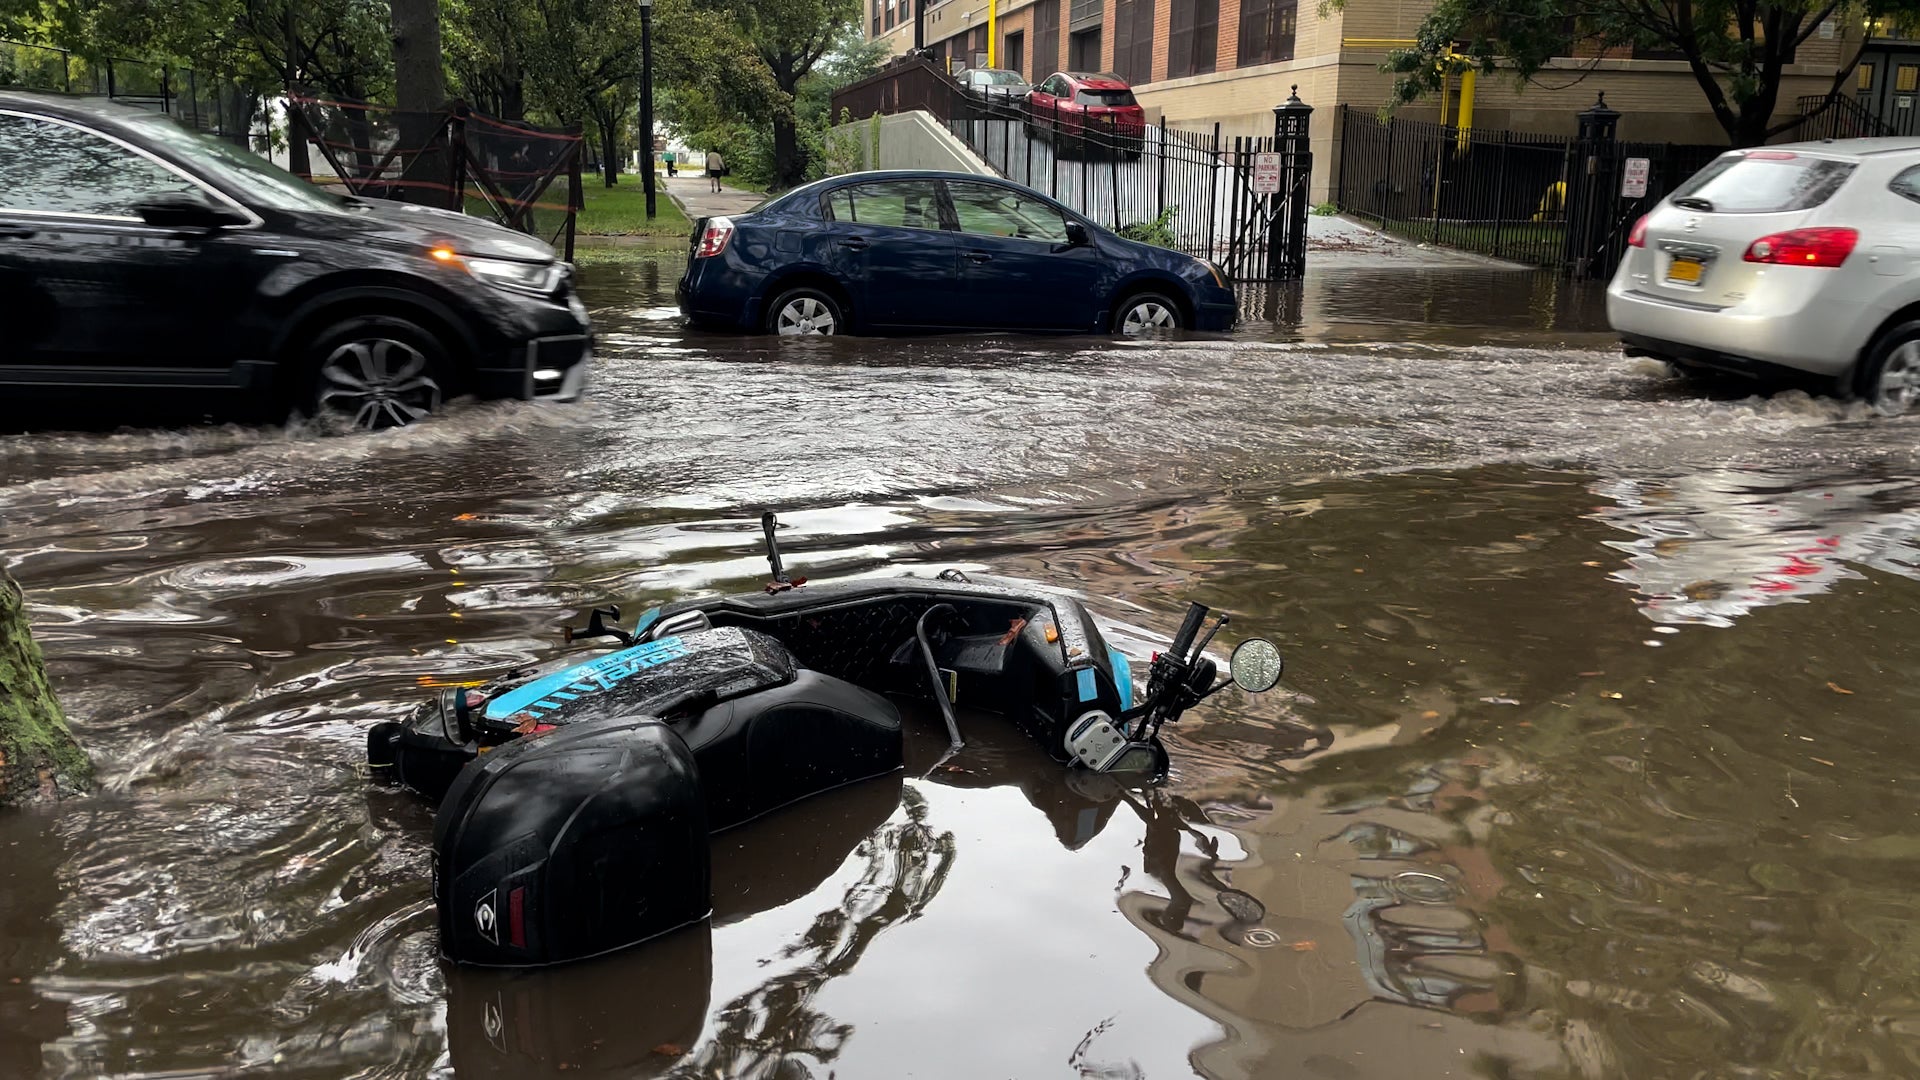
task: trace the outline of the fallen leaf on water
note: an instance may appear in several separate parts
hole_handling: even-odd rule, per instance
[[[1531,728],[1535,725],[1530,721],[1520,721],[1518,726],[1524,728]]]
[[[1623,698],[1622,692],[1612,691],[1611,691],[1601,693],[1601,696],[1605,698],[1618,700]]]
[[[1421,714],[1421,718],[1425,720],[1430,720],[1439,718],[1440,714],[1437,710],[1427,710]]]
[[[1810,757],[1811,760],[1830,767],[1837,767],[1835,762],[1817,757]]]
[[[1837,694],[1848,695],[1853,695],[1855,692],[1842,687],[1831,681],[1826,682],[1826,687]]]
[[[1604,674],[1604,671],[1584,671],[1577,674],[1581,677],[1596,677]]]
[[[455,516],[454,521],[470,521],[476,519],[476,515],[472,513],[462,513]]]
[[[1353,572],[1357,574],[1363,574],[1365,571],[1361,568],[1355,568]]]
[[[1603,566],[1603,562],[1597,561],[1584,561],[1581,565],[1591,568],[1598,568]]]
[[[681,1045],[673,1043],[662,1043],[653,1048],[652,1052],[656,1055],[678,1057],[686,1052]]]
[[[1293,951],[1299,952],[1314,951],[1317,947],[1317,943],[1313,940],[1308,939],[1291,942],[1290,946]]]

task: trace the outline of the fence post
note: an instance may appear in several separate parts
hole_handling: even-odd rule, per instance
[[[1283,179],[1272,208],[1273,226],[1270,235],[1267,268],[1269,278],[1285,280],[1304,275],[1306,230],[1311,168],[1310,131],[1313,108],[1298,97],[1296,84],[1285,102],[1274,108],[1275,120],[1274,150],[1281,154]]]
[[[1501,254],[1502,227],[1504,222],[1504,202],[1506,186],[1507,172],[1509,164],[1511,131],[1503,130],[1501,134],[1501,145],[1496,176],[1493,232],[1491,243],[1491,255],[1497,259]]]
[[[1398,118],[1388,120],[1384,172],[1376,193],[1377,217],[1383,227],[1387,219],[1387,203],[1392,193]]]
[[[1578,278],[1588,277],[1594,262],[1593,242],[1600,229],[1600,218],[1612,207],[1612,200],[1606,198],[1607,178],[1613,171],[1602,164],[1614,157],[1616,128],[1620,114],[1606,105],[1601,91],[1594,105],[1578,114],[1579,123],[1574,176],[1570,178],[1569,195],[1574,195],[1576,184],[1578,198],[1570,198],[1567,228],[1568,258],[1573,275]]]
[[[1209,162],[1208,204],[1206,234],[1210,252],[1218,248],[1215,229],[1219,182],[1220,160],[1220,122],[1214,122],[1212,150]]]

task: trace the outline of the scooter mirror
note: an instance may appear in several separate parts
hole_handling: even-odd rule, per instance
[[[1229,667],[1233,682],[1243,690],[1252,693],[1260,693],[1269,690],[1279,682],[1284,671],[1284,661],[1275,645],[1265,638],[1250,638],[1236,646],[1230,657]]]

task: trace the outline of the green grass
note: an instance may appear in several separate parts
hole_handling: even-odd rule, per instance
[[[656,216],[648,221],[645,212],[645,196],[640,175],[623,175],[618,186],[608,189],[600,177],[590,175],[584,178],[582,191],[584,206],[577,220],[577,234],[588,236],[628,236],[657,237],[684,243],[691,230],[692,224],[663,190],[656,190]]]

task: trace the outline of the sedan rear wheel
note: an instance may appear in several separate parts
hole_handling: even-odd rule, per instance
[[[1862,369],[1858,389],[1861,395],[1883,415],[1891,416],[1905,414],[1920,405],[1920,321],[1894,327],[1876,343]]]
[[[782,336],[807,335],[833,335],[845,332],[844,317],[839,305],[832,297],[819,289],[804,287],[786,291],[778,296],[768,310],[767,331]]]
[[[1178,330],[1183,327],[1179,306],[1172,300],[1157,293],[1144,293],[1129,297],[1118,306],[1113,319],[1112,332],[1128,337]]]

